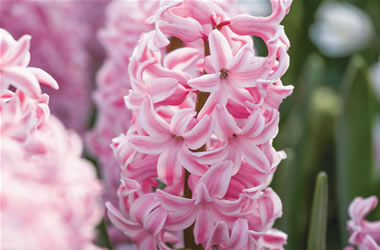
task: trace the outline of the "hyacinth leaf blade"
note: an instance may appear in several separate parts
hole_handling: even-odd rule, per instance
[[[371,91],[368,73],[368,69],[362,57],[358,56],[354,56],[351,61],[345,74],[342,87],[343,91],[342,110],[337,123],[337,141],[336,145],[337,161],[337,172],[336,176],[339,213],[339,219],[342,245],[346,243],[349,235],[346,229],[346,222],[348,218],[347,209],[350,202],[357,196],[369,196],[373,190],[374,179],[372,135],[372,126],[375,114],[373,94]]]
[[[327,226],[328,204],[328,180],[326,172],[320,172],[317,177],[316,182],[314,193],[311,215],[311,219],[309,228],[308,245],[307,250],[326,250],[326,234]]]

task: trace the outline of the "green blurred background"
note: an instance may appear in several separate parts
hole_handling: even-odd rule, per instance
[[[274,226],[288,233],[288,242],[286,249],[306,249],[315,181],[318,172],[325,171],[328,176],[327,249],[341,249],[348,244],[348,234],[346,227],[349,203],[357,196],[380,195],[380,166],[375,160],[375,117],[380,114],[379,100],[375,93],[375,82],[370,73],[373,66],[380,60],[380,0],[335,1],[307,0],[294,0],[291,10],[283,23],[291,44],[290,52],[290,68],[282,80],[285,85],[295,85],[294,93],[281,106],[281,120],[279,134],[274,143],[277,149],[284,149],[288,156],[279,166],[271,185],[283,200],[283,215]],[[370,20],[370,37],[359,46],[340,56],[334,56],[322,51],[315,40],[310,38],[310,28],[323,18],[323,14],[317,14],[318,8],[327,2],[338,2],[347,7],[346,3],[350,3],[363,11],[364,15]],[[343,26],[336,29],[332,35],[341,35],[347,40],[342,46],[365,37],[363,24],[358,24],[359,30],[347,22],[344,28],[344,18],[339,17],[340,13],[333,13],[343,22]],[[369,219],[380,219],[380,207],[370,214]],[[266,54],[265,47],[257,40],[259,53]],[[354,37],[350,40],[348,32],[354,32]],[[330,23],[331,27],[338,25]]]

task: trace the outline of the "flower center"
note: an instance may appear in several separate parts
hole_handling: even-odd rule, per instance
[[[228,76],[228,70],[223,68],[223,69],[220,70],[221,76],[220,74],[220,79],[222,79],[222,80],[227,78]]]
[[[183,141],[184,139],[184,138],[180,136],[172,135],[175,140],[179,142]]]

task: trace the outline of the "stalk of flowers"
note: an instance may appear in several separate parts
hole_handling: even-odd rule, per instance
[[[91,11],[84,11],[84,7],[81,1],[27,1],[29,0],[16,1],[0,0],[0,26],[8,30],[14,37],[18,38],[25,34],[31,34],[34,38],[31,46],[31,50],[34,55],[31,61],[31,65],[46,69],[60,84],[60,90],[56,91],[43,87],[43,91],[52,97],[50,105],[52,113],[62,120],[67,127],[72,128],[81,133],[87,128],[91,112],[91,99],[90,92],[92,88],[92,82],[91,71],[94,71],[91,59],[102,57],[101,54],[92,58],[88,50],[96,41],[91,33],[94,29],[93,24],[88,22],[88,15],[82,15]],[[102,6],[97,3],[92,2],[92,10]]]
[[[154,27],[145,23],[145,19],[153,14],[153,10],[158,7],[158,2],[146,1],[118,1],[116,0],[109,3],[106,10],[106,26],[98,32],[99,38],[106,50],[107,57],[100,70],[97,76],[97,88],[93,96],[98,109],[97,118],[95,128],[86,135],[87,146],[100,162],[102,172],[106,187],[105,200],[117,201],[117,197],[116,192],[120,182],[120,168],[118,163],[113,156],[112,150],[109,146],[113,138],[119,135],[128,129],[132,113],[125,110],[124,96],[128,94],[130,87],[128,72],[129,58],[140,36],[143,32],[151,30]],[[134,24],[132,27],[130,23]]]
[[[272,0],[272,14],[267,17],[256,17],[245,14],[229,16],[217,1],[161,1],[157,13],[146,21],[156,26],[154,30],[143,34],[129,61],[129,73],[132,90],[125,99],[126,105],[133,113],[131,126],[125,134],[114,139],[112,145],[115,155],[122,167],[121,184],[118,191],[119,201],[118,209],[110,203],[106,204],[111,221],[141,249],[168,249],[182,247],[194,249],[281,249],[286,242],[286,234],[272,228],[274,221],[282,215],[282,203],[275,192],[268,186],[279,163],[285,156],[284,152],[275,150],[271,144],[278,131],[279,114],[278,109],[280,104],[292,91],[292,86],[283,86],[280,79],[287,69],[289,62],[287,51],[289,42],[280,23],[289,10],[291,1]],[[265,58],[255,54],[251,36],[259,36],[267,44],[268,54]],[[174,41],[173,37],[180,40],[183,47],[168,51]]]
[[[82,144],[78,135],[65,129],[61,122],[50,114],[48,103],[49,95],[42,93],[39,82],[57,90],[57,82],[48,74],[39,68],[28,67],[30,59],[30,36],[22,36],[17,42],[6,30],[0,29],[0,82],[1,92],[0,103],[1,161],[2,185],[8,188],[1,189],[0,194],[1,203],[0,210],[2,222],[1,249],[26,249],[39,250],[62,249],[99,249],[91,243],[95,236],[95,228],[102,216],[102,209],[99,200],[101,192],[101,186],[97,179],[93,166],[88,162],[80,157],[82,152]]]
[[[367,198],[358,197],[353,200],[349,207],[349,213],[351,220],[347,222],[347,228],[351,234],[349,239],[349,243],[358,247],[359,250],[380,250],[380,221],[375,221],[373,222],[365,220],[365,217],[377,206],[378,200],[376,196],[371,196]],[[355,248],[349,246],[344,249],[347,250],[352,250]]]

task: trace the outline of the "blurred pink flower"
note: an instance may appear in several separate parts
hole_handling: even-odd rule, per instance
[[[1,188],[0,194],[1,232],[1,249],[30,249],[34,250],[67,249],[99,249],[91,242],[95,237],[95,228],[102,216],[102,209],[100,203],[101,185],[97,179],[94,167],[87,161],[81,158],[82,150],[82,144],[79,136],[73,132],[67,131],[59,120],[50,115],[48,104],[49,97],[41,92],[39,82],[43,82],[57,89],[57,84],[53,78],[41,69],[28,67],[30,57],[29,50],[30,36],[23,36],[17,42],[6,30],[0,29],[0,57],[1,61],[0,70],[0,83],[1,91],[0,102],[1,164],[2,184],[8,188]]]
[[[103,53],[99,44],[95,50],[96,44],[94,32],[98,24],[93,23],[93,18],[87,13],[92,13],[97,9],[101,10],[106,0],[98,1],[34,1],[24,0],[18,1],[0,0],[0,26],[6,29],[15,37],[20,37],[24,34],[29,34],[33,36],[33,41],[31,45],[31,51],[34,56],[31,61],[32,66],[45,69],[55,78],[61,87],[58,91],[47,88],[42,89],[53,98],[50,105],[52,113],[58,117],[67,127],[72,128],[81,134],[87,128],[92,110],[90,94],[92,87],[92,76],[95,71],[96,60],[101,60]],[[97,15],[97,19],[102,20],[101,15]],[[84,10],[91,6],[91,11]]]

